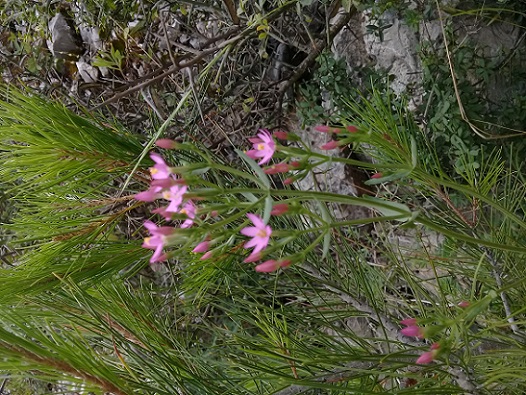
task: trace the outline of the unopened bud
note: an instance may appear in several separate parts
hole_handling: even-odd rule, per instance
[[[161,148],[168,149],[174,149],[177,147],[178,143],[175,141],[171,139],[158,139],[155,143],[155,145]]]

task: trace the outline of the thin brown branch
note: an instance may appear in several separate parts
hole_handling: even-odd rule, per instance
[[[53,358],[40,356],[25,349],[2,342],[1,341],[0,346],[1,347],[26,359],[33,362],[47,367],[48,368],[68,374],[74,377],[79,377],[89,382],[94,384],[106,392],[118,395],[130,395],[118,387],[113,383],[105,379],[83,371],[76,368],[63,361]]]
[[[358,362],[352,362],[348,364],[346,369],[337,370],[333,372],[319,377],[309,378],[309,382],[327,383],[328,384],[341,382],[351,380],[358,374],[375,368],[376,363],[368,362],[356,361]],[[273,394],[274,395],[295,395],[304,392],[313,387],[306,383],[304,384],[293,384]]]
[[[174,60],[178,62],[165,70],[159,69],[150,74],[151,77],[145,80],[144,77],[139,80],[133,82],[130,87],[124,91],[114,95],[103,103],[92,108],[92,110],[96,110],[102,107],[117,101],[156,82],[161,80],[170,75],[177,72],[183,68],[190,67],[200,62],[210,55],[229,45],[234,43],[241,39],[247,32],[243,32],[231,38],[230,38],[211,48],[201,50],[197,56],[185,61],[186,56],[178,57]],[[229,31],[228,36],[230,36],[240,29],[236,27]],[[209,42],[214,43],[218,41],[218,38],[215,38]]]
[[[236,26],[240,24],[240,19],[237,13],[236,7],[234,1],[232,0],[222,0],[225,5],[233,22]]]

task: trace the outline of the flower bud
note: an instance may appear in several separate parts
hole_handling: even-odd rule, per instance
[[[331,150],[335,149],[339,147],[339,145],[338,141],[332,140],[327,143],[321,146],[320,148],[323,150]]]
[[[288,140],[289,134],[287,132],[281,131],[275,131],[274,133],[273,131],[273,136],[278,139],[283,140]]]
[[[319,125],[314,128],[314,129],[319,132],[324,133],[331,133],[338,134],[342,132],[342,129],[325,125]]]
[[[293,262],[290,260],[278,260],[280,261],[272,260],[268,260],[256,266],[255,270],[258,272],[267,273],[269,273],[277,270],[280,268],[288,267]]]
[[[288,204],[284,203],[280,203],[282,204],[278,204],[274,205],[271,211],[271,215],[278,216],[285,214],[287,211],[288,213],[289,208]]]
[[[192,252],[197,253],[202,253],[207,252],[210,246],[210,242],[207,240],[205,240],[197,245],[192,251]]]
[[[248,256],[244,261],[244,263],[252,263],[261,259],[262,257],[261,253],[257,252],[259,253],[253,253]]]
[[[168,149],[173,149],[177,148],[178,144],[177,142],[171,139],[158,139],[155,143],[156,146],[161,148]]]

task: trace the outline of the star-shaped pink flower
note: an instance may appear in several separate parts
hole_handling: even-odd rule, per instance
[[[260,129],[260,133],[255,137],[249,139],[253,144],[253,149],[248,151],[246,154],[251,158],[254,159],[262,158],[258,164],[264,164],[270,161],[276,149],[276,145],[269,131],[264,129]]]
[[[179,212],[181,214],[185,214],[188,218],[182,223],[180,227],[184,229],[184,228],[188,228],[192,226],[193,225],[196,211],[196,206],[190,199],[183,207]]]
[[[182,204],[184,195],[187,191],[187,185],[174,185],[168,190],[163,193],[163,198],[170,201],[170,204],[166,208],[166,212],[173,213],[177,213],[180,209],[180,205]]]
[[[155,250],[150,260],[150,263],[160,262],[166,259],[165,254],[162,253],[162,251],[166,242],[166,237],[171,235],[175,233],[176,229],[172,227],[163,226],[159,227],[151,221],[148,220],[144,222],[144,226],[150,231],[151,236],[144,239],[143,248],[151,249]]]
[[[150,155],[150,157],[156,164],[149,169],[153,179],[164,179],[169,178],[172,173],[171,169],[160,155],[152,152]]]
[[[246,215],[253,223],[256,226],[250,227],[246,227],[241,230],[242,234],[249,237],[253,238],[245,244],[243,248],[248,248],[255,247],[252,254],[256,254],[262,250],[268,245],[272,231],[271,227],[265,224],[261,218],[255,214],[250,214],[250,213]]]

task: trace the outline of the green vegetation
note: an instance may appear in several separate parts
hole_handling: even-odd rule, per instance
[[[63,85],[50,89],[52,55],[30,44],[46,38],[45,25],[35,14],[53,16],[60,5],[30,3],[23,13],[14,12],[26,2],[9,0],[0,10],[0,20],[16,25],[25,20],[35,31],[11,32],[5,46],[21,50],[8,59],[20,61],[0,95],[0,205],[1,209],[0,368],[10,394],[46,393],[181,394],[518,394],[525,392],[526,348],[524,330],[526,233],[524,160],[523,53],[520,45],[489,56],[472,42],[458,38],[454,25],[459,18],[475,16],[489,24],[497,18],[524,29],[519,1],[504,1],[482,8],[467,4],[443,9],[443,36],[420,49],[423,70],[421,106],[408,110],[408,97],[390,92],[388,71],[359,69],[362,85],[350,81],[345,64],[324,51],[317,59],[311,76],[298,83],[295,109],[304,125],[324,124],[315,131],[328,136],[323,150],[301,139],[299,130],[271,134],[261,131],[251,145],[245,141],[257,133],[255,125],[274,128],[285,113],[290,82],[300,76],[281,68],[284,80],[266,80],[266,72],[276,64],[274,44],[291,39],[290,25],[309,37],[299,48],[331,38],[327,26],[314,27],[333,4],[323,2],[314,13],[311,2],[242,2],[235,8],[228,2],[182,2],[160,9],[149,2],[84,2],[85,20],[104,24],[103,47],[88,63],[109,68],[107,79],[85,85],[87,96],[63,86],[74,87],[76,71],[62,76]],[[404,1],[361,1],[351,11],[371,11],[370,33],[382,40],[383,12],[397,12],[412,28],[438,14],[434,2],[422,1],[415,10]],[[368,193],[353,197],[315,184],[312,190],[301,190],[296,182],[314,174],[332,177],[324,166],[341,164],[366,173]],[[170,47],[143,47],[157,40],[147,24],[159,24],[158,37],[168,38],[169,13],[185,27],[177,33],[195,37],[204,19],[214,16],[223,39],[196,50],[189,41]],[[336,207],[364,208],[369,215],[342,218],[332,211]],[[148,74],[138,75],[145,59],[158,61]],[[508,87],[497,101],[493,86]],[[165,84],[140,84],[157,78]],[[346,155],[328,155],[339,148]],[[120,38],[110,43],[112,31]]]

